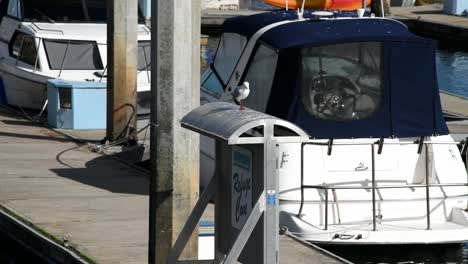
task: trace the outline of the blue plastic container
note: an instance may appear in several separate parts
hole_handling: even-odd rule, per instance
[[[446,14],[457,15],[462,15],[467,16],[468,14],[468,0],[445,0],[444,3],[444,11]]]
[[[48,83],[48,124],[54,128],[69,129],[106,129],[106,112],[107,92],[106,83],[94,82],[78,82],[58,80],[50,80]]]

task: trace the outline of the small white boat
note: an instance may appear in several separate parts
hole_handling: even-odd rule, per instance
[[[0,72],[1,84],[0,89],[4,89],[6,104],[32,109],[43,109],[47,98],[46,85],[49,79],[60,79],[72,81],[106,81],[107,49],[106,1],[91,1],[13,0],[2,0],[0,4]],[[144,23],[144,18],[140,15],[140,23],[138,27],[138,100],[139,113],[149,113],[150,79],[150,30]]]
[[[289,144],[279,147],[280,205],[280,223],[295,235],[312,242],[327,244],[406,244],[459,243],[468,241],[468,181],[466,169],[457,142],[449,135],[441,108],[435,66],[435,43],[431,40],[414,35],[401,22],[389,19],[366,17],[360,18],[353,12],[316,13],[306,10],[302,17],[294,12],[280,11],[234,18],[226,20],[213,65],[204,74],[201,82],[204,101],[224,100],[233,101],[231,94],[234,89],[245,82],[250,83],[250,95],[244,102],[247,107],[285,119],[296,124],[312,137],[302,144]],[[205,151],[211,146],[205,138],[204,145]]]

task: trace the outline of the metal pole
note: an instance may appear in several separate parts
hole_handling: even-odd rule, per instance
[[[156,235],[158,231],[156,223],[157,209],[157,181],[159,177],[158,172],[158,154],[157,147],[158,137],[156,136],[158,132],[158,124],[159,120],[158,111],[158,77],[159,73],[158,66],[158,53],[153,51],[158,51],[158,36],[159,32],[158,21],[158,0],[152,0],[151,8],[151,12],[153,15],[151,21],[151,70],[151,79],[154,80],[151,84],[150,129],[150,134],[151,138],[150,143],[150,163],[151,169],[149,199],[149,230],[148,253],[148,264],[156,264]]]
[[[365,9],[366,9],[367,5],[366,0],[362,0],[362,8]]]
[[[301,194],[301,201],[299,210],[298,215],[299,218],[300,216],[301,218],[303,209],[304,203],[304,149],[305,145],[303,144],[301,144],[301,190],[300,188]]]
[[[143,50],[145,62],[145,70],[147,75],[148,81],[149,82],[151,82],[151,80],[148,68],[148,64],[147,57],[146,48],[145,44],[142,48]]]
[[[39,57],[39,52],[41,45],[41,40],[43,39],[39,38],[38,39],[39,43],[38,44],[36,55],[34,67],[34,72],[38,71],[37,70],[38,61]]]
[[[425,169],[426,189],[426,204],[427,224],[427,230],[431,230],[431,226],[430,209],[430,202],[429,198],[430,196],[429,177],[429,172],[428,147],[426,143],[425,148]]]
[[[328,230],[328,189],[325,189],[325,226],[324,230]]]
[[[376,191],[375,170],[375,149],[374,144],[371,145],[372,157],[372,204],[373,218],[372,216],[373,222],[373,231],[375,231],[377,230],[376,225],[376,203],[375,199],[376,195]]]
[[[18,61],[22,53],[23,43],[24,43],[25,35],[23,35],[22,38],[19,51],[18,52],[16,59],[15,65],[19,64],[18,63]]]
[[[274,129],[274,122],[266,123],[264,130],[264,135],[269,137],[264,144],[264,187],[265,191],[268,195],[269,202],[265,208],[263,225],[264,241],[263,264],[272,264],[279,263],[279,207],[278,209],[279,201],[279,193],[278,170],[273,164],[276,164],[276,160],[278,156],[278,148],[275,142],[273,142]]]
[[[63,69],[66,58],[70,44],[71,40],[68,40],[64,55],[62,61],[60,71],[58,77],[62,77],[61,76]]]
[[[465,156],[465,164],[467,173],[468,175],[468,137],[466,137],[464,143],[464,148],[463,146],[461,154],[463,155],[464,152]]]
[[[107,69],[107,65],[106,65],[101,75],[99,82],[103,82],[102,81],[106,73]]]

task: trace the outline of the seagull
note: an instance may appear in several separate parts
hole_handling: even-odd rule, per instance
[[[243,100],[245,100],[249,95],[250,91],[249,84],[248,82],[244,82],[243,84],[239,86],[233,91],[232,95],[234,99],[238,102],[239,102],[241,111],[245,109],[243,105]]]

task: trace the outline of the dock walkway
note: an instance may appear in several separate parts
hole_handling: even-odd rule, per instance
[[[97,263],[145,263],[147,259],[148,179],[143,172],[121,163],[114,158],[90,152],[86,146],[80,146],[47,129],[39,127],[28,121],[17,118],[2,111],[0,115],[0,203],[4,209],[53,237],[57,241],[72,248]]]
[[[147,173],[120,161],[116,158],[91,152],[86,145],[81,146],[50,130],[37,126],[31,122],[12,115],[0,107],[0,229],[47,258],[54,263],[147,263],[148,199],[149,182]],[[283,238],[281,243],[282,260],[288,259],[282,263],[308,263],[312,260],[316,263],[343,263],[314,248]],[[88,138],[99,138],[103,131],[85,132],[81,136]],[[212,220],[213,213],[208,212],[203,220]],[[79,137],[80,133],[75,132],[74,136]]]
[[[417,20],[421,22],[427,22],[445,25],[462,28],[468,30],[468,17],[460,16],[449,15],[444,13],[442,4],[434,4],[430,5],[426,5],[410,7],[391,7],[392,16],[398,17],[402,17]]]

